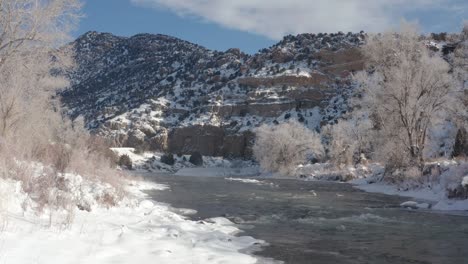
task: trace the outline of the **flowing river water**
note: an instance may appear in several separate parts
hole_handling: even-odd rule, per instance
[[[243,231],[240,235],[247,235],[264,240],[270,244],[254,254],[294,264],[306,263],[331,264],[365,263],[376,264],[414,263],[419,264],[459,264],[468,263],[468,216],[437,212],[428,210],[413,210],[400,208],[399,204],[409,199],[396,196],[368,193],[355,189],[352,185],[343,183],[306,181],[278,179],[263,179],[258,183],[248,183],[229,180],[222,177],[188,177],[168,175],[152,176],[157,182],[169,185],[171,190],[149,192],[150,196],[157,201],[169,203],[174,207],[195,209],[198,213],[188,216],[194,220],[223,216],[238,224]]]

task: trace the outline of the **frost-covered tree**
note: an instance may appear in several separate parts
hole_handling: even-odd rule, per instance
[[[60,106],[51,99],[57,90],[66,86],[69,82],[59,73],[73,65],[72,53],[59,47],[68,41],[70,31],[75,25],[79,17],[79,11],[81,4],[78,0],[0,0],[0,141],[1,151],[6,152],[20,160],[39,158],[46,160],[49,155],[45,153],[46,146],[53,142],[58,142],[63,133],[64,123],[60,114],[57,110]]]
[[[370,36],[362,50],[367,62],[367,70],[356,75],[356,80],[360,83],[362,91],[362,98],[359,103],[363,110],[368,112],[368,115],[374,117],[374,122],[379,128],[380,147],[386,147],[390,145],[399,146],[393,155],[406,156],[413,165],[422,165],[424,158],[423,156],[428,130],[436,116],[450,105],[457,92],[452,77],[449,73],[449,64],[441,58],[439,54],[431,52],[420,40],[420,35],[414,25],[403,24],[399,32],[391,32]]]
[[[49,98],[58,88],[65,87],[67,83],[66,79],[54,74],[64,68],[72,65],[72,53],[57,49],[69,39],[69,33],[79,18],[79,13],[80,4],[79,0],[0,0],[0,136],[5,137],[11,136],[20,125],[31,122],[26,120],[31,117],[36,117],[41,113],[45,113],[50,105]]]
[[[62,47],[70,38],[69,34],[79,18],[79,11],[81,4],[79,0],[0,0],[0,177],[12,178],[20,182],[24,192],[37,202],[39,209],[47,204],[53,208],[61,208],[72,211],[80,201],[74,200],[62,173],[66,171],[80,174],[90,180],[103,181],[117,188],[121,185],[117,173],[112,169],[110,163],[113,156],[103,140],[92,136],[84,129],[82,120],[71,121],[61,115],[59,102],[55,99],[57,90],[67,86],[68,82],[63,73],[73,67],[73,53]],[[39,174],[34,172],[38,167],[36,162],[43,164],[43,171]],[[107,200],[112,204],[115,196],[110,195]]]
[[[261,125],[256,131],[256,140],[253,149],[255,159],[259,162],[261,167],[266,170],[272,172],[277,172],[288,175],[293,174],[297,165],[305,163],[308,158],[321,158],[324,152],[321,140],[320,135],[314,131],[310,130],[296,121],[290,121],[277,125]]]
[[[371,121],[367,118],[360,118],[354,117],[348,120],[341,120],[336,124],[330,127],[330,137],[329,156],[332,162],[338,165],[347,165],[356,163],[360,161],[362,157],[367,155],[371,150],[371,141],[373,138],[373,127]]]
[[[452,57],[454,75],[460,86],[462,90],[459,97],[459,102],[453,110],[456,118],[457,127],[460,129],[468,130],[468,21],[465,21],[463,29],[460,35],[460,39]]]
[[[75,25],[79,18],[79,12],[81,5],[80,0],[0,0],[0,63],[3,64],[8,60],[13,58],[26,50],[43,50],[44,48],[57,47],[69,40],[69,32]]]
[[[463,29],[460,35],[460,40],[454,52],[453,58],[454,70],[455,75],[460,82],[463,87],[464,88],[468,89],[468,21],[465,21],[464,24]]]

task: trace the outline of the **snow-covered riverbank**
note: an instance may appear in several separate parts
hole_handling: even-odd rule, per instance
[[[468,200],[462,194],[468,190],[468,163],[464,161],[445,160],[425,164],[429,168],[425,175],[415,177],[409,176],[402,177],[389,175],[384,177],[384,168],[380,165],[375,163],[367,165],[350,166],[339,169],[330,164],[315,164],[298,167],[298,175],[307,180],[318,180],[341,181],[349,182],[357,188],[367,192],[379,193],[402,196],[412,198],[417,201],[411,206],[403,204],[402,207],[426,208],[428,209],[449,211],[456,210],[460,210],[464,211],[468,210]]]
[[[50,221],[49,213],[45,212],[40,215],[24,206],[27,198],[14,181],[0,179],[3,193],[11,193],[8,197],[3,196],[0,217],[1,228],[0,237],[0,263],[8,264],[31,263],[101,263],[236,263],[257,263],[255,257],[239,252],[264,243],[251,237],[238,237],[234,235],[239,231],[229,220],[222,218],[209,219],[202,221],[192,221],[180,214],[188,211],[173,209],[167,205],[148,200],[143,191],[149,189],[163,190],[167,186],[145,182],[136,181],[128,182],[127,190],[131,198],[125,198],[117,206],[109,208],[97,207],[90,212],[75,209],[72,222],[63,221],[59,212],[53,212],[57,215]]]
[[[406,197],[411,201],[415,200],[415,207],[426,209],[429,209],[445,211],[468,211],[468,199],[447,199],[446,192],[440,185],[433,189],[427,188],[423,188],[404,190],[399,189],[398,186],[387,184],[382,182],[369,184],[365,179],[358,179],[350,182],[357,188],[367,192],[388,194],[389,195],[396,195]],[[402,203],[402,207],[414,207],[412,206],[408,206]]]

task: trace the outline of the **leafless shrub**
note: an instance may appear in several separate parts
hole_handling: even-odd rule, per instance
[[[264,125],[256,129],[256,140],[253,149],[254,157],[260,164],[263,169],[273,172],[277,172],[288,175],[293,175],[297,165],[305,163],[308,157],[321,158],[324,152],[320,137],[316,132],[312,131],[295,121],[290,122],[274,126]]]
[[[168,165],[174,165],[175,163],[174,155],[171,153],[165,153],[167,154],[163,154],[160,158],[160,160],[163,164],[164,163]]]
[[[416,187],[420,187],[422,185],[423,181],[422,173],[419,167],[409,166],[411,167],[405,167],[401,169],[396,169],[391,172],[386,174],[383,179],[384,181],[394,185],[396,185],[403,189],[411,189]]]
[[[370,120],[366,118],[352,118],[348,120],[341,120],[336,124],[328,128],[331,137],[329,149],[329,156],[332,162],[336,165],[346,165],[357,164],[369,154],[371,150],[371,145],[374,134]]]
[[[108,207],[108,208],[111,207],[116,206],[118,201],[114,195],[110,193],[107,192],[98,198],[99,203]]]
[[[189,160],[189,162],[197,166],[202,166],[203,164],[203,157],[201,153],[199,152],[193,152],[190,157]]]
[[[126,168],[131,170],[133,166],[131,158],[126,154],[124,154],[120,156],[118,163],[118,165]]]

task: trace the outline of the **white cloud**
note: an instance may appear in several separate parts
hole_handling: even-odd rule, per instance
[[[448,4],[451,0],[328,0],[130,0],[135,4],[157,8],[165,8],[182,16],[192,16],[230,28],[266,36],[273,39],[279,39],[287,34],[295,34],[307,32],[318,32],[357,31],[364,30],[370,32],[382,31],[396,24],[405,13],[422,9],[432,9],[451,8]]]

